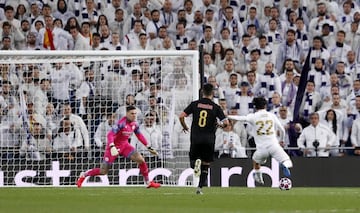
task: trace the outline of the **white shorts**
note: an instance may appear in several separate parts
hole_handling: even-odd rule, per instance
[[[276,159],[279,163],[281,163],[287,160],[290,160],[290,157],[288,155],[280,145],[276,143],[273,144],[266,147],[258,147],[256,151],[254,153],[252,158],[256,163],[263,164],[266,162],[267,158],[271,156],[271,157]]]

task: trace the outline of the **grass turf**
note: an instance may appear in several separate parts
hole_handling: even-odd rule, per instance
[[[13,212],[50,213],[95,212],[99,213],[114,212],[160,212],[172,213],[178,212],[189,213],[194,212],[199,213],[204,212],[208,213],[237,212],[267,212],[271,213],[292,212],[322,212],[326,213],[331,212],[360,212],[360,188],[294,188],[288,191],[282,191],[276,188],[270,188],[264,187],[252,188],[234,187],[226,188],[212,187],[203,189],[204,195],[195,195],[195,188],[163,187],[156,189],[147,189],[139,187],[85,187],[78,189],[74,187],[56,188],[47,187],[43,188],[12,188],[0,188],[0,212],[8,213]]]

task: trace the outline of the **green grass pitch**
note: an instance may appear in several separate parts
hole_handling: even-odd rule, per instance
[[[195,188],[185,187],[163,187],[156,189],[147,189],[140,187],[84,187],[80,189],[74,187],[56,188],[49,187],[39,188],[24,188],[6,187],[0,189],[0,212],[5,213],[20,212],[43,213],[88,213],[92,212],[101,213],[120,212],[143,213],[174,213],[178,212],[187,213],[220,213],[243,212],[280,213],[285,212],[304,213],[321,212],[326,213],[337,212],[341,213],[354,212],[360,212],[360,188],[294,188],[288,191],[282,191],[276,188],[261,187],[253,188],[238,187],[222,188],[218,187],[204,188],[204,195],[195,195]]]

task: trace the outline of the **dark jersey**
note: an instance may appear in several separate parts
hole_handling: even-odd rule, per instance
[[[205,98],[203,98],[196,101],[194,101],[183,111],[188,115],[193,114],[193,118],[191,128],[191,134],[194,135],[206,133],[211,133],[215,135],[217,120],[217,118],[221,120],[225,119],[225,116],[222,109],[219,106],[209,99]]]

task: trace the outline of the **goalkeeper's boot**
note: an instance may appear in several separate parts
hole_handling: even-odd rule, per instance
[[[196,177],[200,177],[201,173],[201,161],[202,160],[198,159],[195,161],[194,172],[194,176]]]
[[[196,194],[199,195],[203,195],[203,194],[202,190],[199,186],[196,191]]]
[[[159,183],[157,183],[153,181],[151,181],[147,186],[147,188],[158,188],[162,185]]]
[[[85,173],[83,172],[81,172],[79,177],[77,181],[77,186],[79,189],[82,185],[82,184],[84,181],[86,177],[85,178]]]
[[[291,177],[291,173],[289,168],[288,168],[282,164],[280,164],[280,166],[283,172],[284,176],[290,178]]]
[[[263,185],[264,184],[263,175],[262,177],[262,172],[254,172],[253,175],[254,180],[258,183]]]

